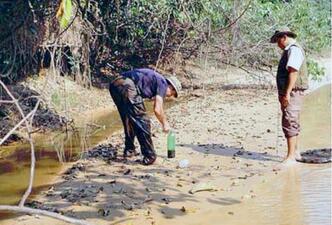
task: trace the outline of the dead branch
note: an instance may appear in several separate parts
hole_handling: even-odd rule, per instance
[[[50,217],[67,222],[72,224],[81,225],[92,225],[92,224],[85,221],[72,218],[68,217],[55,213],[43,210],[37,209],[33,209],[28,207],[24,207],[7,205],[0,205],[0,211],[10,211],[20,213],[32,214],[36,214]]]
[[[245,8],[237,18],[236,18],[227,25],[224,27],[220,28],[213,32],[217,32],[225,30],[233,26],[245,13],[249,8],[250,4],[251,4],[252,0],[249,0],[249,1]]]
[[[156,70],[158,69],[158,65],[163,51],[164,49],[166,39],[168,27],[171,13],[169,11],[168,16],[166,23],[165,28],[163,35],[163,38],[161,50],[160,50],[156,64]]]
[[[0,141],[0,145],[2,145],[10,136],[11,135],[12,135],[14,131],[18,129],[25,121],[31,117],[33,112],[32,111],[24,117],[20,122],[15,125],[15,127],[10,130]]]

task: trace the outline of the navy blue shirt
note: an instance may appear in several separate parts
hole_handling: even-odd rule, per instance
[[[134,70],[122,73],[121,74],[122,76],[127,77],[133,80],[135,84],[139,89],[140,93],[143,98],[152,98],[159,94],[163,99],[166,95],[168,84],[165,78],[160,74],[151,69],[134,69]]]

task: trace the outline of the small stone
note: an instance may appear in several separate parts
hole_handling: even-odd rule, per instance
[[[126,171],[125,169],[124,175],[129,175],[131,172],[130,168],[129,170],[128,168]]]
[[[165,197],[166,198],[162,198],[162,201],[166,202],[165,203],[165,204],[169,204],[171,201],[169,198]]]
[[[110,209],[99,209],[98,212],[98,214],[103,215],[101,216],[107,217],[110,213]]]

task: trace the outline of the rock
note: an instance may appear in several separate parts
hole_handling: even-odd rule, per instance
[[[180,212],[181,211],[184,213],[195,213],[196,211],[196,209],[194,208],[190,208],[183,206],[180,208]]]
[[[132,204],[127,204],[123,199],[121,202],[125,209],[131,211],[134,209],[134,205]]]
[[[56,208],[47,206],[42,203],[43,202],[35,201],[30,201],[32,202],[27,202],[25,205],[25,206],[35,209],[45,210],[51,212],[58,213],[62,213],[61,211]]]
[[[126,171],[125,169],[124,175],[129,175],[131,172],[130,168],[129,170],[128,168]]]
[[[153,201],[153,198],[151,196],[147,196],[144,200],[143,203],[145,203]]]
[[[77,163],[75,164],[64,173],[64,174],[68,175],[81,171],[85,171],[86,169],[84,164],[82,163]]]
[[[166,197],[164,198],[160,199],[166,203],[164,204],[169,204],[171,201],[171,199]]]
[[[241,195],[241,199],[247,199],[251,198],[251,196],[247,194],[246,194],[242,196]]]
[[[110,216],[109,215],[111,211],[109,210],[111,209],[106,208],[104,209],[100,209],[98,210],[98,214],[102,215],[104,217]]]
[[[197,90],[192,91],[190,95],[190,96],[198,98],[203,97],[204,97],[204,92],[205,91],[201,90],[195,89]]]
[[[117,157],[117,148],[120,146],[114,146],[111,144],[103,144],[98,146],[97,146],[87,152],[86,157],[89,158],[100,158],[106,161],[115,160]]]
[[[232,186],[238,186],[239,184],[239,180],[234,180],[231,185]]]
[[[111,184],[115,184],[116,182],[115,178],[114,180],[111,180],[107,183]]]

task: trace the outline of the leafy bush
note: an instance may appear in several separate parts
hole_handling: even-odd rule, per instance
[[[312,60],[308,60],[307,64],[308,66],[308,71],[309,75],[313,80],[320,81],[322,77],[325,73],[325,69],[323,67],[319,66],[320,65],[316,62]]]
[[[102,0],[98,1],[80,0],[51,0],[43,1],[39,0],[23,1],[16,0],[11,2],[0,3],[0,30],[9,31],[0,33],[0,74],[9,74],[13,77],[23,68],[23,72],[34,63],[42,59],[34,58],[38,50],[38,44],[43,43],[46,33],[46,26],[58,26],[53,20],[61,2],[72,2],[74,8],[80,9],[77,14],[85,31],[84,35],[77,31],[77,37],[82,37],[82,43],[87,43],[88,51],[88,57],[79,57],[77,65],[92,65],[91,72],[96,73],[101,66],[107,63],[112,70],[119,71],[151,64],[155,64],[161,60],[167,62],[173,54],[181,53],[183,58],[195,57],[202,53],[210,57],[218,58],[221,62],[231,62],[236,65],[257,68],[266,67],[270,68],[276,65],[279,56],[276,46],[269,43],[269,39],[278,27],[287,26],[298,34],[298,40],[303,46],[309,55],[315,54],[331,46],[331,24],[330,17],[331,7],[330,0],[248,0],[244,1],[236,0],[193,0],[189,1],[167,0]],[[70,24],[68,17],[59,17],[63,26]],[[67,12],[67,16],[75,13]]]

